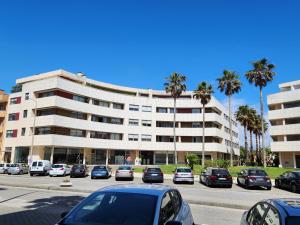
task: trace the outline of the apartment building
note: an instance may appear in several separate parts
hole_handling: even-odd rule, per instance
[[[272,139],[271,146],[271,152],[278,152],[279,154],[280,165],[283,167],[287,167],[300,168],[300,80],[296,81],[285,83],[279,85],[280,91],[279,93],[272,94],[268,96],[267,100],[269,109],[268,116],[271,125],[270,130],[270,134]]]
[[[0,90],[0,162],[10,162],[9,159],[11,158],[10,154],[12,153],[4,151],[5,149],[3,145],[3,142],[5,134],[5,130],[6,114],[7,105],[8,99],[8,95],[2,90]]]
[[[10,95],[8,109],[8,119],[6,128],[5,149],[12,152],[12,162],[25,162],[36,159],[47,159],[55,163],[61,162],[70,163],[82,162],[88,164],[122,164],[126,161],[133,164],[160,164],[173,163],[174,159],[173,152],[174,147],[173,140],[173,99],[163,91],[132,88],[114,85],[92,80],[80,73],[75,74],[62,70],[48,72],[19,79],[15,82],[23,87],[21,91]],[[213,96],[206,108],[205,138],[206,146],[205,158],[213,160],[230,158],[230,145],[233,145],[235,159],[239,156],[238,132],[237,123],[233,119],[233,143],[230,143],[228,111]],[[193,92],[186,92],[177,100],[177,120],[176,125],[178,162],[184,162],[186,153],[193,152],[201,156],[202,144],[202,107],[198,100],[193,99]]]

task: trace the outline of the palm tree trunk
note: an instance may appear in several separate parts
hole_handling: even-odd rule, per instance
[[[258,143],[258,135],[259,134],[255,133],[256,145],[256,158],[257,164],[260,164],[261,163],[260,160],[259,148]]]
[[[250,128],[250,151],[253,152],[253,132]]]
[[[175,125],[176,121],[176,98],[174,98],[174,105],[173,120],[173,135],[174,151],[174,162],[176,166],[177,164],[177,158],[176,143],[176,131],[175,127],[176,123]]]
[[[246,159],[248,159],[249,155],[248,151],[248,147],[247,132],[247,127],[245,124],[244,129],[244,135],[245,147],[246,155]]]
[[[231,107],[231,97],[229,94],[228,98],[229,108],[229,121],[230,137],[230,164],[232,168],[233,165],[233,146],[232,141],[233,143],[232,132],[232,122]]]
[[[264,117],[264,112],[263,99],[262,86],[260,86],[260,102],[261,114],[261,118],[262,134],[262,143],[263,159],[263,163],[265,168],[266,166],[266,153],[264,149],[265,139],[264,124],[264,120],[263,115]]]
[[[203,118],[202,133],[202,168],[204,168],[205,164],[205,106],[203,103],[203,110],[202,108],[203,112],[202,111]]]

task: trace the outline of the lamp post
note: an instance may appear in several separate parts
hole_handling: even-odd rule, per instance
[[[33,149],[34,143],[35,127],[36,118],[37,104],[37,100],[35,99],[30,98],[30,100],[34,101],[35,103],[34,111],[33,126],[32,131],[31,146],[30,150],[29,163],[28,161],[29,165],[30,165],[32,161]]]

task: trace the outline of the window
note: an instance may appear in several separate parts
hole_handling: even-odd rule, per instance
[[[193,143],[197,143],[202,142],[202,137],[198,136],[194,137],[192,137],[192,141]]]
[[[113,103],[113,108],[116,109],[122,109],[123,110],[124,109],[124,105],[119,103]]]
[[[151,127],[152,123],[152,121],[150,120],[142,120],[142,126],[146,126]]]
[[[17,137],[17,130],[16,129],[14,130],[7,130],[6,133],[6,138],[10,138]]]
[[[120,118],[111,118],[111,123],[114,124],[122,124],[123,122],[124,121]]]
[[[131,141],[138,141],[138,134],[128,134],[128,140]]]
[[[11,106],[13,104],[20,104],[21,102],[21,97],[14,97],[16,98],[11,98],[10,101]]]
[[[21,132],[21,136],[25,136],[26,130],[26,128],[22,128]]]
[[[175,190],[172,190],[170,193],[172,198],[175,212],[176,215],[180,210],[182,202],[182,200],[181,196],[179,192]],[[186,172],[191,172],[191,170],[187,171],[183,171]]]
[[[152,112],[152,107],[150,106],[142,106],[142,112]]]
[[[277,210],[272,207],[270,207],[265,217],[262,225],[280,225],[280,220],[279,215],[277,211]]]
[[[70,117],[78,119],[86,119],[86,117],[84,113],[80,112],[72,111]]]
[[[49,127],[38,127],[37,129],[36,127],[35,133],[36,135],[40,135],[51,134],[51,128]]]
[[[139,124],[139,120],[137,119],[129,119],[129,125],[134,126],[138,126]]]
[[[47,92],[39,93],[38,96],[40,98],[54,96],[54,91],[49,91]]]
[[[81,102],[88,103],[88,98],[82,96],[74,95],[73,96],[73,100]]]
[[[99,106],[106,107],[110,107],[110,103],[105,101],[99,101]]]
[[[141,136],[141,140],[144,141],[151,141],[152,137],[151,135],[146,134],[142,134]]]
[[[23,118],[27,118],[27,115],[28,111],[27,110],[23,110]]]
[[[71,129],[70,132],[70,136],[83,137],[85,136],[85,132],[82,130],[75,129]]]
[[[122,140],[122,134],[116,133],[111,133],[110,135],[110,139],[113,140]]]
[[[192,113],[201,113],[201,109],[199,108],[192,108]]]
[[[156,112],[161,113],[167,113],[168,112],[167,108],[163,108],[160,107],[156,108]]]
[[[129,110],[132,111],[139,111],[139,105],[137,105],[129,104]]]
[[[29,100],[29,93],[25,93],[25,100]]]
[[[201,126],[200,122],[192,122],[192,128],[200,128]]]
[[[19,113],[12,113],[8,115],[8,121],[14,121],[19,120]]]
[[[174,219],[175,215],[175,210],[173,206],[173,202],[170,196],[170,194],[169,192],[165,194],[162,200],[161,205],[159,221],[159,225],[163,225],[168,221]]]
[[[260,225],[262,221],[264,215],[268,207],[269,206],[265,203],[260,203],[256,205],[249,211],[247,218],[247,222],[250,224],[255,225]]]

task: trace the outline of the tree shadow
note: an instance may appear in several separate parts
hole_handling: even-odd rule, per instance
[[[31,225],[35,224],[42,225],[52,225],[59,221],[61,213],[71,210],[77,204],[84,199],[84,197],[75,195],[73,196],[53,196],[53,197],[37,199],[29,202],[29,205],[24,207],[22,211],[14,212],[16,209],[11,208],[7,207],[2,207],[2,210],[0,212],[0,225]]]

